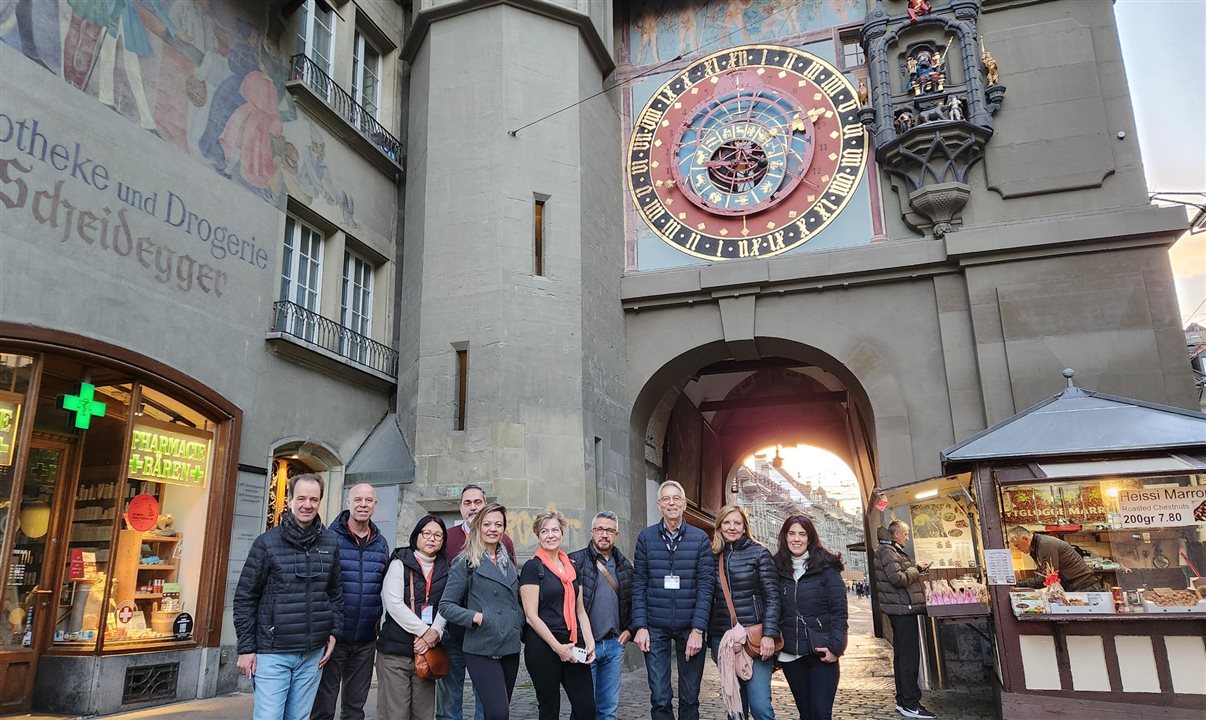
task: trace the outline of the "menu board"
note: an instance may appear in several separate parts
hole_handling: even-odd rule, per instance
[[[968,518],[961,508],[952,501],[943,499],[917,503],[911,506],[913,524],[911,532],[916,558],[919,563],[932,563],[933,568],[977,568]]]
[[[1107,521],[1107,511],[1099,482],[1087,483],[1065,483],[1057,485],[1029,485],[1022,487],[1008,487],[1002,489],[1002,515],[1005,525],[1025,524],[1036,525],[1052,525],[1070,523],[1078,524]]]

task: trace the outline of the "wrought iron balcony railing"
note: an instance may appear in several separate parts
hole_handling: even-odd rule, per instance
[[[290,335],[339,355],[355,364],[363,366],[393,378],[397,377],[398,353],[387,346],[372,340],[332,320],[289,301],[279,301],[273,304],[272,331]]]
[[[325,101],[332,110],[358,130],[366,139],[395,164],[401,166],[403,162],[403,152],[402,143],[382,126],[370,112],[357,102],[329,76],[304,54],[296,54],[291,59],[291,80],[301,81],[317,96]]]

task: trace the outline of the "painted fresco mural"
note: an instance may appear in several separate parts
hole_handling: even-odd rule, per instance
[[[802,49],[837,66],[839,51],[837,30],[863,22],[866,0],[657,0],[639,3],[623,36],[625,45],[621,52],[639,76],[625,86],[628,95],[626,133],[631,133],[640,112],[660,86],[694,58],[732,47],[758,43],[779,44]],[[870,244],[877,240],[873,222],[874,204],[869,173],[864,173],[844,211],[826,228],[798,247],[786,252],[783,256]],[[706,264],[711,261],[689,255],[659,238],[635,212],[630,214],[628,237],[630,266],[643,271]],[[846,73],[852,84],[858,84],[855,75]],[[682,55],[686,62],[674,61]]]
[[[635,66],[661,63],[691,54],[701,47],[711,51],[727,46],[786,39],[819,29],[862,22],[865,14],[865,0],[654,0],[642,3],[627,32],[628,61]]]
[[[308,205],[329,206],[325,213],[349,229],[358,229],[354,199],[333,176],[326,154],[327,135],[299,111],[285,85],[289,75],[288,58],[278,43],[287,32],[272,3],[252,4],[223,0],[0,0],[0,41],[19,50],[30,60],[180,151],[203,162],[221,176],[261,196],[266,201],[283,210],[288,195]],[[264,9],[258,18],[245,14],[257,5]]]

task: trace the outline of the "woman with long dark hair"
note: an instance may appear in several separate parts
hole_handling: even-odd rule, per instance
[[[839,677],[839,659],[847,645],[848,619],[847,598],[841,572],[844,566],[840,556],[825,548],[811,519],[803,514],[788,517],[778,534],[778,548],[774,557],[781,587],[782,611],[780,627],[785,645],[778,657],[801,717],[811,720],[831,720]]]
[[[716,556],[718,583],[714,593],[709,632],[713,657],[720,671],[723,694],[732,705],[728,708],[730,717],[742,716],[756,720],[775,720],[770,683],[774,668],[775,644],[780,635],[780,593],[778,579],[771,554],[766,547],[754,539],[746,510],[739,505],[732,504],[722,507],[716,516],[711,549]],[[747,681],[734,677],[735,668],[732,661],[734,651],[751,656],[751,676]],[[739,623],[745,630],[738,647],[726,646],[725,637]],[[740,692],[740,709],[730,691],[735,680]]]
[[[524,614],[519,601],[519,581],[515,558],[511,556],[502,541],[507,526],[506,507],[490,502],[472,518],[463,551],[452,561],[448,584],[440,605],[440,612],[452,623],[466,628],[463,647],[466,667],[483,707],[485,720],[509,720],[509,704],[518,672]]]
[[[415,674],[414,657],[437,645],[443,636],[447,620],[437,612],[449,574],[449,563],[441,555],[447,533],[444,522],[436,516],[428,515],[418,521],[410,535],[409,546],[394,550],[384,579],[382,597],[386,612],[378,640],[378,710],[383,720],[433,720],[435,711],[435,681],[422,679]]]

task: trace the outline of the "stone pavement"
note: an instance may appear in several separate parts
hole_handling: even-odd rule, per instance
[[[866,600],[851,599],[851,637],[848,649],[841,661],[841,678],[834,710],[834,720],[897,720],[901,717],[894,710],[891,646],[871,635],[871,617]],[[140,720],[167,718],[183,720],[245,720],[251,716],[251,696],[242,693],[108,716],[115,719]],[[985,684],[979,687],[926,693],[923,702],[942,720],[993,720],[997,717],[989,687]],[[644,669],[640,667],[623,675],[619,720],[636,720],[649,717],[649,695]],[[701,719],[706,720],[723,720],[725,716],[715,665],[708,661],[701,691]],[[537,707],[531,683],[521,662],[521,670],[511,705],[511,720],[537,720]],[[779,720],[793,720],[799,717],[782,674],[777,672],[772,681],[772,693]],[[376,694],[374,690],[366,706],[367,720],[384,720],[376,714]],[[568,703],[563,699],[561,717],[569,717]],[[467,696],[465,718],[472,718],[472,707]],[[32,716],[28,720],[40,720],[43,716]]]

